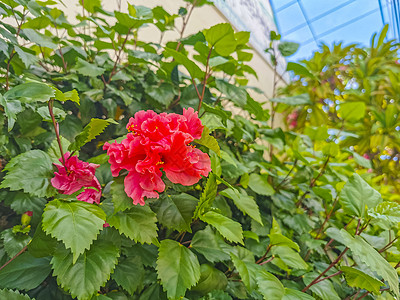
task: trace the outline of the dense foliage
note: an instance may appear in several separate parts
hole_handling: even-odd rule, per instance
[[[385,42],[385,29],[368,50],[352,46],[323,47],[312,59],[301,64],[289,63],[288,70],[296,74],[295,80],[273,97],[270,111],[250,96],[262,92],[247,85],[247,76],[258,76],[248,64],[253,56],[248,46],[249,32],[234,32],[230,24],[220,24],[186,38],[184,32],[193,10],[209,2],[202,0],[189,1],[173,15],[163,9],[129,5],[127,11],[104,11],[99,0],[82,1],[82,14],[77,16],[78,24],[71,24],[55,1],[1,0],[0,5],[1,20],[0,59],[2,87],[0,98],[0,167],[3,171],[0,176],[0,299],[100,299],[392,299],[399,296],[397,269],[400,265],[398,234],[400,207],[398,203],[398,103],[400,79],[397,57],[398,46],[391,41]],[[139,197],[134,193],[127,195],[126,182],[132,171],[129,161],[117,171],[109,149],[131,140],[127,128],[135,132],[129,121],[137,112],[152,110],[157,114],[167,113],[179,118],[192,108],[197,111],[203,125],[201,136],[180,126],[178,131],[190,134],[190,142],[200,150],[184,150],[209,156],[212,171],[208,174],[207,161],[191,175],[197,180],[186,182],[167,173],[188,167],[180,162],[175,169],[153,164],[165,185]],[[290,55],[296,48],[295,44],[281,42],[278,35],[271,33],[271,46],[267,50],[275,67],[277,54]],[[160,43],[146,43],[138,39],[138,32],[148,25],[160,31]],[[275,113],[287,114],[289,131],[276,126]],[[177,41],[163,41],[164,33],[179,28],[181,38]],[[131,183],[143,187],[149,184],[136,178]],[[168,164],[167,156],[158,162]]]

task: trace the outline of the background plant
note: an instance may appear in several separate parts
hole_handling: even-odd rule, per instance
[[[1,1],[0,56],[2,77],[1,106],[1,182],[0,298],[18,299],[193,299],[392,299],[399,295],[397,269],[399,265],[398,239],[399,205],[396,201],[397,178],[372,150],[363,150],[361,136],[366,129],[382,131],[378,134],[395,150],[396,130],[383,130],[374,115],[374,109],[387,119],[391,129],[396,129],[397,114],[390,102],[396,103],[398,82],[397,47],[392,41],[384,42],[385,30],[370,49],[334,46],[333,50],[325,47],[304,65],[289,63],[288,68],[300,77],[279,93],[284,97],[273,98],[273,111],[291,113],[291,132],[269,125],[269,112],[250,96],[246,78],[257,74],[246,64],[253,57],[248,46],[249,32],[234,32],[230,24],[220,24],[188,37],[184,33],[192,11],[198,6],[207,5],[207,1],[190,1],[174,15],[160,7],[150,8],[128,5],[128,12],[106,12],[98,1],[85,1],[77,24],[71,24],[53,1]],[[127,120],[139,109],[180,113],[189,106],[197,110],[206,129],[196,144],[211,157],[213,172],[196,185],[189,187],[169,183],[159,199],[148,199],[145,206],[135,206],[125,193],[122,178],[112,178],[103,143],[125,137]],[[100,205],[77,201],[75,195],[59,195],[50,183],[56,169],[52,165],[61,157],[60,148],[78,153],[81,160],[102,165],[95,171],[103,192]],[[148,43],[138,40],[138,32],[145,26],[156,26],[160,32],[160,43]],[[183,21],[178,41],[163,41],[164,33],[174,29],[178,17]],[[224,108],[232,104],[247,116],[237,115]],[[326,108],[323,103],[338,96],[337,106]],[[346,100],[344,95],[357,95],[357,101]]]

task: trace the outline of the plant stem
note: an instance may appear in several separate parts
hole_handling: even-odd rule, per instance
[[[0,271],[15,259],[25,251],[27,250],[27,245],[21,249],[16,255],[9,260],[2,266],[0,267]]]
[[[66,167],[66,164],[63,151],[60,137],[59,132],[58,124],[55,119],[53,111],[53,107],[54,101],[52,98],[48,103],[49,112],[51,117],[52,121],[54,127],[57,140],[61,155],[64,167],[65,167],[66,171],[68,171]]]
[[[180,32],[180,36],[176,49],[177,52],[179,50],[181,43],[181,41],[180,41],[182,38],[187,25],[190,17],[196,5],[197,0],[194,0],[189,10],[187,15],[183,18],[183,23],[182,28]]]
[[[318,276],[309,284],[301,291],[303,292],[307,291],[310,287],[318,282],[322,276],[323,276],[333,267],[339,262],[342,257],[349,249],[347,246],[332,263]]]
[[[272,245],[269,245],[266,250],[265,254],[258,260],[257,259],[256,264],[260,264],[267,256],[269,252],[272,247]]]
[[[268,263],[272,261],[275,257],[276,256],[272,256],[271,258],[263,262],[262,262],[259,264],[260,266]]]
[[[121,56],[122,52],[124,49],[127,42],[129,36],[132,30],[132,28],[129,28],[128,33],[127,33],[125,38],[121,46],[121,47],[118,52],[116,50],[116,59],[112,70],[110,74],[110,76],[107,82],[105,83],[109,84],[110,83],[112,78],[118,71],[116,71],[117,64],[119,63]]]
[[[333,277],[339,275],[343,273],[343,271],[339,271],[326,277],[322,278],[319,280],[314,283],[316,284],[320,282]]]
[[[297,164],[298,160],[296,158],[295,160],[292,167],[289,171],[285,177],[276,187],[277,190],[285,181],[286,181],[289,176],[293,171]]]
[[[209,72],[209,62],[213,48],[213,46],[212,46],[209,51],[206,64],[206,68],[204,78],[202,83],[203,85],[202,93],[200,98],[199,99],[199,105],[197,110],[200,111],[201,106],[204,98],[206,86],[207,81],[210,75]]]
[[[335,199],[334,204],[333,202],[332,207],[325,219],[319,230],[316,235],[315,239],[319,239],[324,227],[330,218],[336,205],[338,201],[338,195]]]

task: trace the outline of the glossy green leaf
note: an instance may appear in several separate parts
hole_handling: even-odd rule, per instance
[[[197,258],[189,249],[175,241],[166,239],[160,243],[159,254],[157,261],[157,268],[158,277],[161,281],[164,290],[167,292],[168,298],[176,299],[185,295],[185,291],[196,284],[199,280],[201,275],[199,262],[198,262]]]
[[[311,286],[310,289],[313,293],[322,299],[341,300],[341,299],[338,295],[331,281],[329,280],[324,280],[320,282]],[[307,285],[311,283],[318,275],[317,273],[309,272],[304,275],[303,280],[305,285]]]
[[[93,246],[78,257],[74,264],[73,259],[73,254],[62,246],[57,249],[51,261],[53,271],[53,275],[57,277],[57,283],[65,290],[70,292],[73,298],[77,296],[78,300],[89,299],[106,283],[117,263],[119,255],[119,250],[114,244],[104,241],[98,240],[93,243]]]
[[[50,98],[54,97],[55,93],[53,89],[45,83],[39,82],[28,82],[16,86],[6,92],[3,96],[8,100],[18,100],[23,103],[42,102],[46,102],[50,100]]]
[[[216,79],[215,81],[217,89],[224,94],[226,99],[233,101],[237,105],[242,107],[246,105],[247,101],[247,93],[245,89],[232,84],[224,80],[220,79]]]
[[[264,297],[264,299],[269,300],[281,300],[283,297],[285,293],[285,289],[282,283],[275,276],[268,272],[264,269],[260,268],[256,274],[256,278],[258,286],[258,289],[260,292]]]
[[[201,220],[211,225],[217,229],[220,234],[228,240],[232,242],[239,243],[243,243],[243,235],[242,228],[240,223],[236,222],[231,219],[213,211],[210,211],[199,217]]]
[[[310,78],[314,78],[314,76],[307,68],[300,64],[292,62],[288,62],[286,71],[292,71],[297,75],[305,76]]]
[[[130,294],[133,295],[137,289],[143,285],[143,281],[145,276],[145,270],[141,258],[137,256],[133,256],[121,259],[120,260],[116,268],[112,277],[116,282],[119,285]]]
[[[51,185],[50,180],[54,175],[54,173],[51,159],[46,153],[40,150],[31,150],[14,157],[6,166],[3,170],[8,171],[1,184],[0,188],[10,188],[11,191],[21,190],[34,196],[41,197],[49,197],[54,195],[56,191]]]
[[[250,291],[254,290],[257,286],[256,278],[258,270],[257,265],[252,262],[250,262],[244,261],[238,258],[235,254],[231,253],[231,258],[233,263],[235,267],[238,271],[241,278],[247,289]]]
[[[8,126],[8,131],[11,131],[14,126],[17,116],[15,116],[23,110],[20,101],[16,100],[6,100],[1,94],[0,97],[0,104],[4,109],[4,113],[7,118]]]
[[[58,244],[57,240],[44,232],[42,228],[42,223],[39,223],[36,229],[32,239],[28,246],[28,249],[29,253],[35,257],[44,257],[49,256],[53,254]]]
[[[28,234],[18,233],[13,233],[13,232],[12,228],[10,228],[3,231],[2,231],[0,236],[3,242],[4,248],[9,257],[13,257],[18,253],[28,244],[31,239],[31,238]]]
[[[147,86],[145,90],[146,94],[159,103],[167,107],[171,104],[175,97],[175,91],[173,85],[165,83],[160,84],[162,85],[156,86]]]
[[[270,239],[270,245],[273,246],[287,246],[298,251],[300,251],[300,249],[297,243],[294,242],[285,236],[281,234],[277,233],[272,233],[274,234],[269,234],[268,236]]]
[[[124,211],[134,206],[132,198],[128,197],[124,189],[124,179],[120,177],[116,178],[114,178],[114,180],[111,186],[111,191],[112,201],[114,205],[114,210],[115,212]]]
[[[34,298],[30,298],[28,295],[20,293],[19,291],[15,291],[7,289],[1,289],[0,292],[0,299],[15,300],[34,300]]]
[[[344,272],[346,280],[349,285],[349,286],[362,289],[365,289],[376,294],[380,294],[380,288],[383,284],[381,281],[357,269],[351,267],[343,266],[342,266],[340,270]]]
[[[225,23],[215,25],[210,28],[203,31],[206,41],[214,48],[217,53],[223,56],[230,55],[235,50],[237,45],[233,29],[231,24]]]
[[[375,272],[388,282],[390,288],[395,294],[395,295],[399,296],[399,291],[398,276],[396,270],[369,244],[361,237],[359,236],[352,237],[346,230],[342,229],[341,232],[345,245],[363,262],[371,268],[371,270]]]
[[[218,186],[216,180],[215,175],[211,173],[208,178],[207,181],[205,188],[202,194],[201,195],[200,200],[195,210],[194,214],[193,219],[197,219],[198,218],[203,214],[208,211],[212,204],[216,196],[217,192],[217,188]]]
[[[74,89],[70,91],[66,92],[62,92],[56,88],[54,88],[55,90],[55,99],[59,101],[65,102],[66,101],[71,101],[78,104],[79,106],[80,102],[80,99],[77,91]]]
[[[294,42],[283,41],[278,44],[278,49],[282,56],[287,57],[292,55],[296,53],[299,47],[299,44]]]
[[[31,253],[23,253],[6,266],[0,271],[0,288],[4,288],[26,290],[30,290],[35,288],[41,284],[47,277],[50,274],[51,270],[50,262],[49,258],[36,258],[29,254]],[[0,298],[1,299],[9,299],[7,298]]]
[[[204,75],[203,71],[191,60],[186,56],[181,53],[176,51],[172,49],[166,48],[164,51],[164,56],[172,56],[177,63],[181,64],[186,68],[190,75],[193,79],[196,78],[203,79]]]
[[[272,247],[272,255],[276,255],[290,267],[294,268],[295,269],[301,269],[305,270],[309,268],[308,264],[304,261],[300,255],[288,246],[274,246],[276,247]]]
[[[68,202],[60,200],[53,200],[47,204],[43,214],[42,227],[45,232],[60,241],[63,241],[67,249],[70,248],[73,256],[74,263],[85,250],[90,248],[90,246],[96,238],[103,226],[106,216],[102,209],[96,205],[80,201]]]
[[[106,127],[110,125],[111,124],[119,124],[112,119],[98,119],[92,118],[88,125],[86,125],[82,132],[75,137],[75,140],[68,148],[69,151],[73,151],[80,150],[81,147],[94,139],[104,131]]]
[[[85,76],[93,76],[95,77],[101,75],[105,72],[105,69],[97,66],[94,64],[88,62],[78,57],[77,60],[77,62],[75,66],[75,70],[79,73]]]
[[[157,243],[157,231],[158,229],[156,223],[157,219],[155,213],[147,206],[142,206],[136,205],[127,210],[118,212],[107,220],[109,224],[117,229],[122,234],[123,234],[129,238],[134,240],[139,243]]]
[[[392,227],[393,227],[397,226],[400,222],[400,206],[398,203],[394,202],[385,201],[376,206],[375,208],[368,210],[368,215],[374,219],[374,221],[378,223],[381,227],[386,229],[388,230]]]
[[[269,183],[268,181],[268,177],[265,175],[253,173],[251,175],[250,173],[249,183],[249,187],[255,192],[261,195],[270,196],[274,194],[275,192],[273,188]]]
[[[210,135],[210,130],[206,127],[204,127],[201,138],[199,139],[194,140],[195,143],[202,145],[208,148],[213,151],[219,156],[220,156],[220,148],[218,142],[214,137]]]
[[[371,209],[375,207],[382,202],[382,198],[379,192],[374,189],[355,172],[353,175],[343,188],[340,194],[339,201],[341,205],[344,209],[346,213],[358,216],[359,217],[363,217],[366,209]]]
[[[23,30],[23,34],[27,37],[28,41],[32,42],[40,46],[45,47],[52,49],[56,49],[57,48],[57,44],[53,42],[51,38],[41,33],[36,30],[29,28],[27,28]]]
[[[200,292],[204,294],[210,292],[214,290],[225,290],[228,282],[227,278],[224,273],[209,264],[202,264],[200,267],[201,275],[199,281],[196,286],[191,289],[191,290]]]
[[[177,230],[181,232],[186,231],[190,232],[192,231],[190,226],[192,219],[194,211],[199,201],[194,197],[188,194],[183,193],[178,195],[167,195],[160,197],[160,199],[155,205],[152,209],[156,212],[158,221],[165,226],[172,229]]]
[[[260,213],[259,208],[256,202],[253,197],[247,195],[246,191],[244,189],[240,189],[239,191],[235,189],[226,189],[222,191],[221,190],[220,194],[231,199],[239,209],[239,210],[248,215],[256,221],[261,224],[262,224],[261,216]]]

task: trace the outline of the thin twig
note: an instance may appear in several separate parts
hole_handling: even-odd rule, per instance
[[[55,131],[56,137],[60,151],[64,167],[65,167],[66,171],[68,171],[67,169],[62,146],[61,140],[60,138],[58,125],[55,119],[53,111],[53,105],[54,101],[52,98],[48,103],[49,112],[51,117],[52,121]]]
[[[10,263],[14,260],[25,251],[27,250],[27,245],[24,247],[13,257],[3,265],[0,267],[0,271],[4,268]]]

